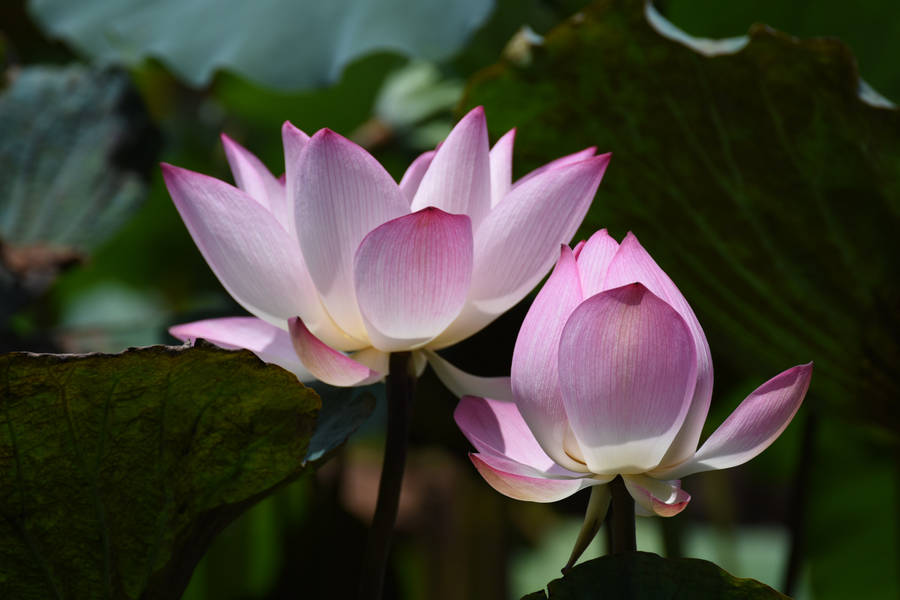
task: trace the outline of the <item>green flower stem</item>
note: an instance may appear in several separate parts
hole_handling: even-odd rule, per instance
[[[799,460],[795,468],[791,494],[789,502],[788,523],[791,539],[789,554],[781,589],[788,595],[793,595],[796,591],[806,552],[806,534],[805,523],[810,500],[809,495],[818,429],[818,414],[813,410],[806,410],[804,426],[802,434]]]
[[[360,600],[381,600],[393,531],[396,520],[406,457],[412,409],[415,378],[411,371],[410,352],[399,352],[390,354],[389,371],[386,381],[386,392],[388,408],[388,418],[384,456],[376,507],[368,538],[368,542],[363,564],[360,585]]]
[[[611,510],[608,518],[611,534],[610,554],[620,554],[636,551],[635,514],[634,501],[626,489],[624,479],[618,475],[609,485],[611,496]]]

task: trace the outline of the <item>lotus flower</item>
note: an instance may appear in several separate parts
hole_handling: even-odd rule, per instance
[[[553,502],[593,485],[592,504],[601,522],[609,504],[608,483],[621,474],[639,515],[674,516],[686,506],[691,497],[681,488],[679,479],[692,473],[741,465],[763,451],[781,434],[796,413],[809,386],[813,364],[792,367],[753,391],[697,451],[698,443],[710,403],[713,375],[709,346],[697,318],[681,293],[630,232],[620,244],[602,230],[573,250],[563,247],[556,267],[529,310],[516,340],[511,375],[513,402],[469,396],[463,398],[454,412],[457,423],[478,452],[470,457],[485,480],[497,490],[511,498],[540,502]]]
[[[199,321],[173,327],[171,333],[182,340],[202,338],[227,348],[244,348],[305,378],[313,377],[335,386],[362,386],[384,377],[390,352],[413,351],[414,364],[421,371],[428,360],[451,390],[483,389],[485,394],[508,395],[508,379],[477,379],[456,369],[433,352],[474,334],[524,297],[552,267],[559,244],[568,242],[584,217],[608,164],[609,155],[596,156],[594,147],[557,159],[512,183],[511,172],[514,129],[489,149],[484,110],[479,107],[466,114],[436,151],[426,152],[411,164],[399,184],[361,147],[326,128],[310,137],[287,122],[282,128],[286,174],[281,180],[273,176],[256,157],[224,135],[222,140],[237,186],[164,163],[164,180],[179,212],[200,251],[226,290],[254,316]]]

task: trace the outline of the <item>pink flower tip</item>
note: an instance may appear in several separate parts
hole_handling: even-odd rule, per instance
[[[476,116],[485,117],[485,110],[483,106],[479,105],[470,110],[463,118],[463,119],[467,118],[471,116]]]
[[[669,517],[677,515],[684,510],[691,500],[691,495],[680,489],[676,501],[671,503],[666,503],[656,498],[651,495],[651,501],[654,508],[654,512],[658,515],[664,517]]]
[[[282,125],[281,129],[283,134],[286,131],[292,132],[297,131],[302,131],[293,124],[290,120],[285,120]]]
[[[189,335],[184,333],[185,325],[183,324],[179,324],[168,328],[168,332],[171,336],[188,343],[189,342],[192,346],[196,340],[196,336]]]
[[[160,167],[164,178],[167,182],[171,178],[176,176],[186,171],[186,169],[164,162],[160,162]]]

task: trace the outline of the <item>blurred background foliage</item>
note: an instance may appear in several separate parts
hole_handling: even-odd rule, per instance
[[[492,140],[517,125],[516,173],[590,144],[613,152],[613,162],[579,237],[606,225],[618,237],[631,228],[685,292],[711,340],[717,384],[708,425],[715,427],[750,390],[780,369],[813,359],[818,366],[805,408],[779,441],[745,468],[694,476],[684,484],[695,499],[678,519],[639,519],[639,549],[709,559],[740,577],[755,577],[799,598],[900,597],[900,485],[898,370],[900,363],[900,292],[896,283],[900,202],[900,116],[886,101],[900,101],[900,5],[895,2],[669,0],[655,4],[660,14],[691,35],[712,38],[743,36],[758,22],[799,37],[836,36],[843,42],[798,41],[754,27],[751,47],[738,55],[707,58],[660,36],[645,24],[641,2],[600,2],[573,18],[588,2],[571,0],[422,3],[421,15],[385,0],[376,24],[355,3],[323,16],[315,3],[264,2],[253,15],[208,7],[208,0],[185,0],[148,16],[124,2],[63,3],[57,0],[14,0],[0,5],[0,48],[5,74],[0,102],[0,347],[5,351],[118,351],[128,346],[175,342],[165,328],[181,321],[242,314],[203,262],[166,194],[155,162],[163,161],[231,180],[218,137],[224,131],[254,152],[277,174],[283,171],[279,126],[286,119],[308,132],[327,126],[365,145],[396,178],[418,153],[440,141],[465,106],[485,104]],[[550,506],[511,501],[488,488],[464,457],[468,446],[452,422],[453,397],[428,372],[418,386],[413,441],[387,598],[518,598],[555,578],[571,547],[587,499],[579,496]],[[185,597],[194,600],[351,596],[377,484],[382,416],[377,412],[352,443],[318,472],[257,505],[218,537],[196,571]],[[514,337],[530,298],[487,329],[446,353],[458,366],[486,375],[507,374]],[[883,98],[879,109],[859,101],[855,68]],[[292,19],[270,17],[282,3],[297,7]]]

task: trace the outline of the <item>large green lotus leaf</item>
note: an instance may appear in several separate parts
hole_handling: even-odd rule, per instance
[[[786,2],[782,0],[734,0],[724,3],[719,0],[668,0],[659,7],[671,21],[695,36],[722,37],[743,34],[753,22],[761,22],[799,36],[836,36],[850,46],[858,60],[862,76],[890,99],[900,100],[900,71],[897,67],[897,58],[900,54],[900,3],[893,0],[870,0],[854,3],[850,11],[845,0],[818,0],[814,2]]]
[[[244,510],[322,461],[373,409],[371,400],[358,396],[320,411],[320,397],[281,368],[263,363],[247,351],[226,351],[202,344],[195,348],[158,346],[129,350],[117,355],[38,355],[19,352],[0,356],[0,540],[0,597],[22,600],[51,598],[168,599],[180,597],[193,569],[214,536]]]
[[[582,237],[603,226],[619,238],[631,229],[682,289],[706,329],[720,374],[736,369],[761,381],[786,367],[811,360],[816,362],[810,408],[828,401],[843,413],[895,432],[900,428],[900,390],[895,374],[900,367],[900,287],[896,276],[900,245],[900,112],[861,85],[853,56],[841,42],[831,39],[802,40],[756,25],[747,36],[719,42],[691,40],[639,0],[599,1],[553,31],[526,56],[485,69],[471,81],[464,105],[485,105],[493,138],[519,124],[516,142],[517,172],[522,173],[557,156],[592,145],[614,153],[611,164],[581,233]]]
[[[30,11],[48,32],[64,39],[99,62],[133,65],[148,57],[158,58],[192,86],[207,85],[217,69],[228,69],[266,86],[286,90],[320,86],[337,80],[346,64],[368,53],[385,50],[431,60],[444,58],[456,51],[491,12],[493,0],[461,0],[449,3],[438,0],[334,0],[326,2],[299,2],[292,0],[191,0],[159,0],[151,3],[143,0],[86,0],[75,3],[64,0],[29,0]]]
[[[94,71],[81,66],[27,68],[17,73],[0,97],[0,226],[0,319],[49,286],[57,272],[106,240],[133,212],[146,194],[145,176],[158,146],[155,131],[126,74],[118,71]]]
[[[575,566],[565,577],[551,581],[548,586],[549,595],[542,591],[527,595],[522,600],[583,600],[599,598],[614,600],[654,600],[662,598],[669,600],[739,600],[782,600],[788,598],[759,581],[734,577],[711,562],[690,558],[665,559],[655,554],[643,552],[634,552],[597,558]]]

